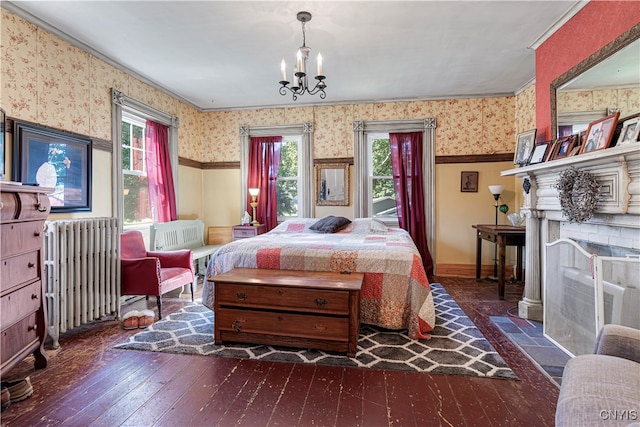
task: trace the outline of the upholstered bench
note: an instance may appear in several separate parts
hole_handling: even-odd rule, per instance
[[[605,325],[597,337],[595,354],[577,356],[567,362],[565,367],[556,412],[556,426],[560,427],[569,426],[573,427],[586,426],[640,426],[640,330],[618,325]]]
[[[151,250],[160,251],[169,251],[181,249],[191,249],[192,251],[196,275],[205,273],[206,263],[210,257],[221,245],[204,245],[204,224],[202,220],[198,219],[193,220],[177,220],[164,223],[155,223],[151,226],[150,241]],[[197,287],[197,276],[193,286],[195,290]]]

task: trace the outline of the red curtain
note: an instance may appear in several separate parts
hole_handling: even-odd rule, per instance
[[[399,223],[400,227],[406,230],[413,239],[422,258],[424,267],[429,278],[433,276],[433,261],[429,251],[426,236],[426,214],[424,210],[424,200],[422,166],[422,132],[413,132],[409,133],[389,133],[391,152],[393,177]]]
[[[178,218],[177,213],[176,201],[172,170],[170,159],[168,143],[168,127],[164,125],[148,120],[147,119],[145,136],[146,158],[147,173],[150,203],[156,214],[155,222],[169,222]]]
[[[273,136],[269,137],[250,137],[249,165],[248,188],[259,188],[259,194],[257,200],[258,204],[256,212],[256,220],[261,223],[266,225],[266,230],[269,231],[277,226],[277,206],[276,183],[280,162],[280,157],[282,141],[282,136]],[[247,208],[250,214],[253,214],[249,204],[251,201],[251,196],[247,195]]]

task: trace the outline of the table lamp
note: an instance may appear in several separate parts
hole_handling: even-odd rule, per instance
[[[261,225],[260,224],[256,218],[256,208],[258,204],[257,201],[257,197],[259,193],[259,188],[249,188],[248,190],[252,200],[250,204],[253,210],[253,213],[251,225],[256,227]]]

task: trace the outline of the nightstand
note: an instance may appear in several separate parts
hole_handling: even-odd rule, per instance
[[[259,226],[243,225],[237,225],[232,227],[232,236],[234,241],[241,239],[254,237],[258,235],[266,232],[266,226],[263,224]]]

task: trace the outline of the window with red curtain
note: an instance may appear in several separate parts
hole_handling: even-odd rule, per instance
[[[157,222],[166,222],[177,220],[177,210],[172,168],[170,159],[168,139],[168,126],[147,119],[145,135],[147,176],[148,180],[149,198],[152,209],[155,213],[154,218]]]
[[[389,133],[392,163],[393,177],[399,226],[407,231],[412,238],[422,258],[426,273],[430,278],[433,274],[433,261],[428,248],[427,237],[426,215],[424,205],[424,198],[422,164],[423,132],[409,132],[407,133]]]
[[[248,178],[248,188],[257,188],[260,190],[258,196],[258,205],[256,209],[256,220],[261,223],[266,225],[267,231],[276,227],[278,223],[277,212],[278,208],[277,203],[277,195],[276,191],[282,141],[282,136],[267,136],[265,137],[250,137],[250,144]],[[247,207],[251,201],[251,198],[248,194],[247,199]]]

